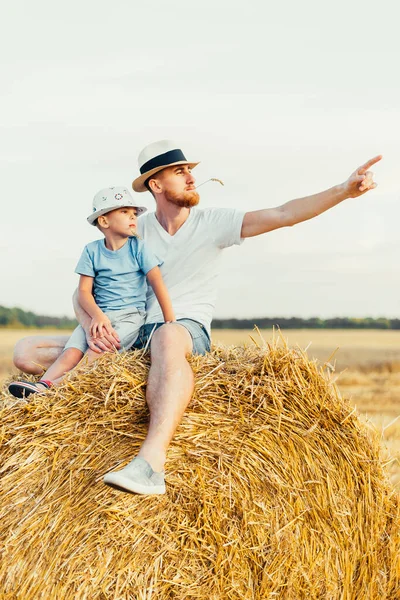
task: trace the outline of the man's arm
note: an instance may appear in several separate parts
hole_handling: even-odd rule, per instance
[[[241,238],[253,237],[279,228],[293,225],[313,218],[335,206],[344,200],[360,196],[372,189],[376,188],[377,184],[373,180],[373,173],[368,170],[371,166],[381,160],[382,156],[378,155],[354,171],[344,183],[317,194],[289,201],[281,206],[274,208],[248,212],[244,216],[241,233]]]

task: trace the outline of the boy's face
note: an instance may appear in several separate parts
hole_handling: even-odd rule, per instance
[[[119,235],[123,237],[128,236],[136,235],[137,219],[137,209],[133,207],[123,207],[121,208],[115,209],[103,215],[104,219],[99,223],[102,227],[111,233]]]

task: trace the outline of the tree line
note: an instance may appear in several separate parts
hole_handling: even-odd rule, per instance
[[[372,329],[400,329],[400,319],[376,318],[367,317],[363,318],[339,317],[324,319],[314,317],[306,319],[298,317],[292,317],[288,318],[284,317],[271,317],[259,318],[256,317],[251,319],[238,319],[234,318],[228,319],[214,319],[211,326],[215,329],[252,329],[255,325],[261,329],[270,329],[275,326],[284,329]]]
[[[261,329],[270,329],[275,326],[284,329],[392,329],[400,329],[400,319],[378,318],[363,318],[337,317],[328,319],[312,318],[306,319],[298,317],[265,317],[261,318],[257,317],[249,319],[214,319],[212,323],[213,329],[251,329],[255,326]],[[0,327],[48,328],[71,329],[75,328],[77,324],[76,320],[68,317],[53,317],[40,315],[18,308],[8,308],[0,305]]]
[[[68,317],[55,317],[40,315],[16,307],[9,308],[0,305],[0,328],[21,328],[45,328],[68,329],[72,329],[76,327],[77,321]]]

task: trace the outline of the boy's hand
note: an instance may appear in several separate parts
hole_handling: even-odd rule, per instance
[[[87,341],[89,348],[95,352],[100,353],[120,348],[120,339],[118,335],[111,325],[109,318],[104,313],[100,312],[99,314],[92,318],[89,329],[86,333]]]
[[[86,331],[86,337],[87,343],[90,349],[99,354],[108,351],[120,350],[120,340],[118,336],[114,330],[112,335],[106,334],[101,337],[93,338],[90,333],[90,331]]]
[[[104,313],[100,313],[92,318],[90,326],[90,333],[93,338],[102,338],[106,334],[111,334],[113,330],[111,323],[108,317]]]
[[[89,330],[86,331],[86,335],[87,343],[90,349],[96,353],[100,354],[106,351],[111,351],[120,349],[120,340],[117,334],[113,328],[112,330],[113,334],[105,334],[104,336],[95,338],[92,337]]]

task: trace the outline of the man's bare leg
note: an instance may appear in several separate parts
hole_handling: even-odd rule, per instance
[[[13,359],[15,366],[23,372],[36,375],[40,375],[54,363],[61,354],[69,336],[32,336],[26,337],[18,341],[15,347]]]
[[[167,449],[187,407],[192,396],[194,385],[194,375],[186,357],[193,349],[192,339],[189,333],[183,326],[176,324],[169,324],[160,328],[154,333],[151,344],[151,367],[149,372],[146,398],[150,412],[150,420],[148,433],[138,455],[149,463],[154,471],[163,471]]]
[[[62,352],[70,336],[32,336],[26,337],[18,341],[15,347],[13,360],[16,367],[27,374],[40,375],[45,371],[58,359]],[[100,354],[104,351],[118,349],[120,346],[119,339],[114,330],[112,335],[105,335],[97,340],[88,339],[88,344],[90,349]],[[75,290],[73,298],[74,309],[76,314],[77,319],[86,332],[90,325],[91,317],[80,307],[77,294]]]

